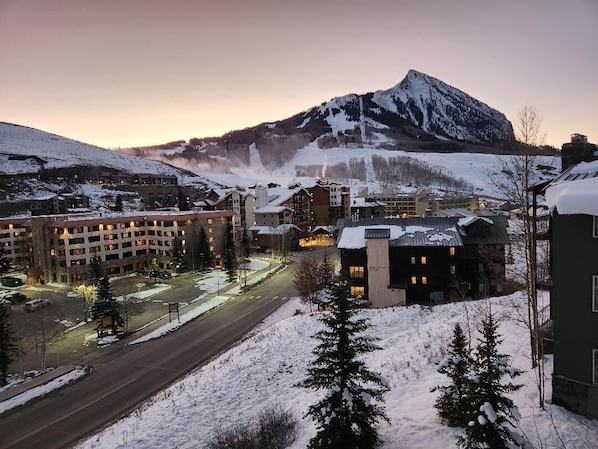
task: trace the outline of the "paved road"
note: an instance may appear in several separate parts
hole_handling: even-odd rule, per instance
[[[168,336],[142,344],[130,346],[119,344],[106,351],[94,353],[92,374],[73,385],[58,391],[16,410],[2,414],[0,421],[0,448],[40,448],[49,449],[70,447],[79,441],[135,409],[139,404],[190,371],[206,362],[236,342],[289,298],[296,295],[292,282],[292,274],[296,265],[292,265],[246,294],[184,326]]]

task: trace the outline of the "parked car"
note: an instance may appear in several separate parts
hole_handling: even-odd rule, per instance
[[[36,311],[41,309],[49,305],[51,300],[47,299],[42,298],[26,301],[23,306],[25,311],[30,312]]]
[[[27,296],[24,294],[19,292],[15,292],[10,299],[12,303],[16,303],[20,302],[25,301],[27,300]]]

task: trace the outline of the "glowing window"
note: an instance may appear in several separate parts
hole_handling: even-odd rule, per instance
[[[416,258],[417,257],[413,256],[411,258],[411,264],[416,264]]]
[[[349,272],[350,278],[363,278],[364,276],[364,267],[362,266],[350,266],[349,268]]]
[[[427,265],[427,257],[425,256],[421,256],[421,264],[425,265],[426,263]]]
[[[416,285],[417,283],[417,278],[416,276],[412,276],[411,279],[411,284]]]
[[[425,276],[423,276],[421,280],[421,281],[423,285],[427,285],[427,277]]]
[[[353,296],[363,296],[365,293],[365,287],[361,286],[351,286],[350,289],[350,295]]]
[[[451,256],[455,255],[455,247],[449,247],[449,253]]]

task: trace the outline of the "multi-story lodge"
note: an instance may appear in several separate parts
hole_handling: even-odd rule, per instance
[[[323,226],[336,224],[337,220],[351,217],[351,208],[350,187],[339,183],[320,180],[314,186],[306,188],[311,195],[311,218],[312,226]]]
[[[392,191],[386,191],[376,194],[365,194],[368,200],[381,202],[385,204],[384,212],[386,218],[392,218],[399,217],[406,218],[415,216],[420,217],[433,215],[437,215],[439,211],[444,209],[465,208],[474,212],[478,207],[478,197],[474,195],[468,195],[446,194],[440,195],[434,194],[430,187],[426,187],[418,190],[413,193],[395,193]]]
[[[487,217],[472,216],[464,218],[438,217],[396,219],[340,220],[337,246],[341,252],[341,271],[351,282],[351,294],[369,300],[374,308],[415,303],[434,303],[453,298],[475,297],[499,292],[504,284],[505,272],[505,247],[509,242],[506,217],[501,216]]]
[[[18,216],[8,219],[4,218],[0,218],[0,245],[3,249],[3,255],[10,263],[12,267],[22,268],[31,266],[32,260],[32,247],[31,218],[28,216]]]
[[[92,256],[99,255],[105,264],[108,273],[112,275],[128,274],[143,267],[148,267],[153,259],[163,268],[171,261],[173,238],[179,237],[186,257],[190,266],[195,266],[195,249],[202,226],[206,234],[215,260],[222,254],[222,247],[227,226],[232,224],[233,213],[229,211],[218,211],[160,212],[156,211],[107,214],[52,215],[20,218],[0,218],[0,227],[5,231],[0,242],[6,247],[23,247],[24,251],[8,254],[14,261],[18,260],[17,255],[31,251],[31,267],[36,267],[40,281],[68,283],[81,281],[85,275]]]
[[[554,362],[552,381],[552,400],[554,404],[561,405],[574,412],[596,419],[598,418],[598,160],[572,165],[545,188],[545,199],[551,211],[550,229],[552,290],[551,295],[551,312],[554,342],[553,346]],[[575,155],[567,154],[567,159]]]

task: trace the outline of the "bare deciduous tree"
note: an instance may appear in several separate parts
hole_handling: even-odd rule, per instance
[[[540,145],[543,138],[540,130],[542,118],[535,105],[526,104],[520,109],[515,122],[516,133],[519,141],[517,155],[499,158],[499,162],[502,173],[497,173],[491,176],[491,183],[508,199],[518,205],[521,211],[521,232],[524,242],[525,268],[525,280],[528,309],[527,323],[530,334],[530,342],[532,366],[536,371],[540,407],[544,408],[544,378],[543,343],[538,314],[538,301],[536,281],[537,277],[536,264],[534,223],[532,209],[533,205],[531,187],[538,182],[538,178],[536,168],[537,162],[534,149]]]

